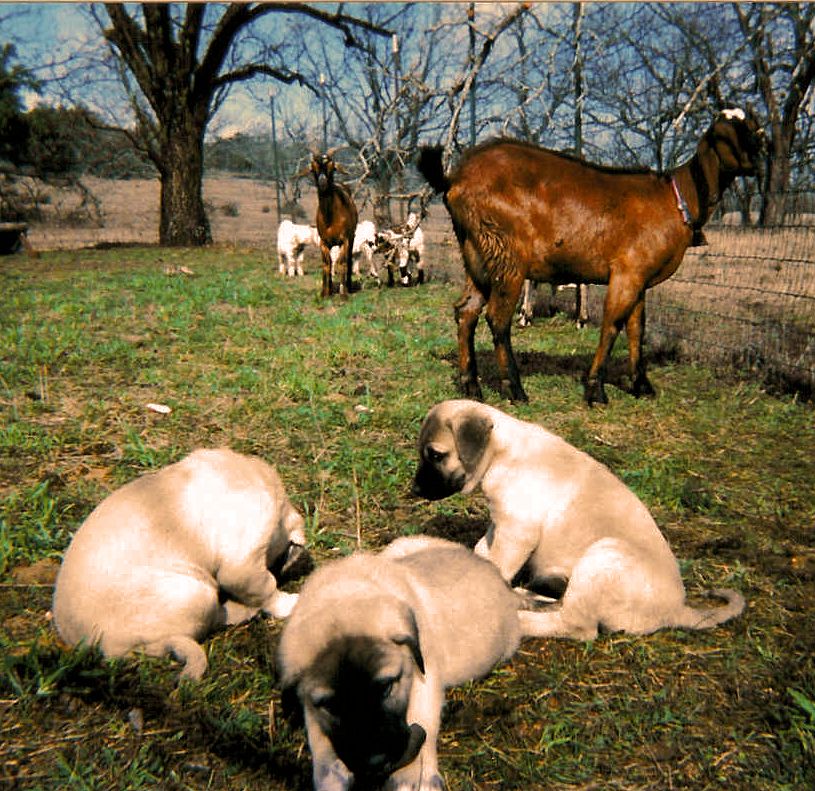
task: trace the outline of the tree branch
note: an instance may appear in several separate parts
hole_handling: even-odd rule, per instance
[[[144,33],[126,12],[124,6],[116,3],[107,3],[105,7],[113,27],[102,30],[104,37],[109,42],[119,51],[121,57],[133,74],[146,98],[155,109],[156,97],[154,91],[156,76],[152,65],[146,55],[147,44]]]
[[[445,142],[443,157],[446,165],[450,157],[459,126],[459,119],[469,95],[476,77],[482,68],[499,36],[521,16],[527,12],[530,6],[525,3],[519,5],[501,21],[497,27],[490,35],[486,36],[480,51],[476,56],[468,73],[450,90],[450,99],[457,97],[457,103],[454,107]]]
[[[217,89],[236,82],[246,81],[257,75],[265,75],[287,84],[297,83],[311,90],[314,95],[320,97],[319,89],[313,85],[302,75],[296,72],[278,69],[264,64],[248,64],[217,77],[212,81],[212,85]]]

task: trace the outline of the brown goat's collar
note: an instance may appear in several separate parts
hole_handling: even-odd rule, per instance
[[[684,223],[692,229],[693,235],[690,246],[703,246],[707,245],[707,241],[702,230],[700,222],[701,214],[699,220],[693,221],[689,207],[682,194],[675,176],[672,175],[670,182],[677,203],[677,207],[682,217]]]
[[[671,176],[671,184],[677,203],[677,207],[686,225],[692,226],[692,220],[689,208],[681,193],[677,182],[675,176]]]

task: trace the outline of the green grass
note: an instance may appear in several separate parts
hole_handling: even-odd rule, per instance
[[[222,248],[195,250],[130,249],[45,254],[39,261],[11,257],[0,262],[0,778],[19,788],[308,789],[311,768],[303,734],[281,717],[274,657],[280,625],[256,620],[207,640],[210,668],[201,683],[177,685],[178,666],[168,659],[104,660],[88,649],[62,650],[47,619],[55,564],[82,520],[107,493],[137,475],[178,459],[197,446],[227,445],[275,463],[293,500],[306,516],[309,542],[318,563],[361,546],[375,549],[401,534],[424,531],[473,543],[486,527],[488,512],[480,495],[428,504],[408,497],[419,425],[430,405],[455,395],[454,286],[439,282],[413,289],[366,289],[347,300],[319,301],[317,277],[281,281],[259,251]],[[530,403],[512,406],[499,398],[489,335],[482,322],[477,339],[486,400],[524,419],[538,421],[610,466],[651,508],[679,558],[689,594],[714,586],[735,586],[746,594],[750,607],[742,617],[709,633],[663,632],[647,637],[604,636],[592,642],[527,641],[515,658],[486,678],[450,692],[440,742],[441,767],[450,789],[663,788],[799,789],[815,783],[815,551],[815,421],[811,406],[768,395],[755,382],[730,380],[704,367],[658,362],[650,367],[658,398],[639,401],[612,384],[607,408],[585,408],[579,379],[598,341],[595,328],[580,332],[560,316],[513,334]],[[171,406],[169,416],[147,410],[149,401]],[[193,276],[165,273],[180,265],[195,271]]]

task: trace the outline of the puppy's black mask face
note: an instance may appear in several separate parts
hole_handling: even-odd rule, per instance
[[[330,740],[337,756],[359,781],[383,779],[414,760],[425,739],[425,730],[416,724],[407,725],[406,713],[412,677],[412,668],[405,649],[368,636],[339,638],[326,646],[315,662],[304,691],[307,703],[312,706],[322,730]]]
[[[464,469],[460,467],[452,471],[448,469],[450,452],[437,449],[430,445],[426,445],[422,448],[420,461],[413,482],[412,491],[414,495],[431,501],[443,499],[461,491],[466,483],[466,474]]]
[[[314,567],[313,561],[308,551],[303,546],[289,542],[284,552],[280,555],[268,566],[270,571],[277,581],[278,585],[282,585],[289,581],[295,580],[307,575]]]
[[[420,458],[412,489],[413,494],[429,500],[439,500],[459,492],[478,474],[490,441],[492,425],[490,418],[473,410],[454,415],[448,419],[443,418],[438,410],[432,410],[423,422],[418,443]]]

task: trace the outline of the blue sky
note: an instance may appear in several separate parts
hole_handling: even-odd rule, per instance
[[[19,59],[44,80],[41,93],[28,92],[22,97],[29,108],[41,102],[49,104],[71,103],[68,98],[81,101],[91,108],[123,121],[122,115],[127,112],[122,96],[112,99],[118,91],[114,85],[83,85],[70,64],[72,60],[91,58],[104,50],[103,40],[94,21],[86,14],[89,4],[36,2],[28,3],[0,3],[0,44],[10,40],[15,44]],[[273,83],[266,82],[257,87],[238,86],[233,89],[228,100],[209,126],[209,136],[228,136],[240,131],[267,133],[271,125],[269,110],[269,89]],[[305,89],[286,88],[286,108],[290,113],[314,112],[313,100]]]

